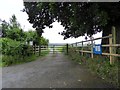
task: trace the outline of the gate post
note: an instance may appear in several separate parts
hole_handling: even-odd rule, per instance
[[[112,44],[116,44],[116,31],[114,25],[112,28]],[[113,54],[116,54],[116,47],[112,47],[113,49]],[[114,55],[113,58],[114,62],[116,59],[116,57]]]
[[[68,55],[68,44],[66,44],[66,51]]]
[[[82,43],[82,50],[81,48],[82,52],[81,51],[82,55],[83,57],[83,40]]]
[[[91,58],[93,58],[93,38],[91,36]]]
[[[110,64],[113,64],[114,63],[113,58],[114,57],[110,55],[113,53],[113,47],[111,47],[112,43],[112,38],[109,38],[109,43],[110,47],[109,47],[110,59]],[[111,36],[112,36],[112,34],[108,35]]]
[[[39,57],[41,54],[41,43],[39,46]]]
[[[55,51],[54,48],[55,50],[55,45],[53,45],[53,53],[54,55]]]

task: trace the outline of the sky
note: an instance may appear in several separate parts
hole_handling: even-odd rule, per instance
[[[35,30],[36,29],[32,28],[32,24],[31,24],[27,21],[28,17],[28,15],[24,12],[20,11],[23,10],[24,6],[23,4],[23,0],[0,0],[0,19],[5,20],[8,22],[12,15],[15,14],[17,18],[17,20],[21,25],[22,29],[25,31],[27,31],[31,29]],[[64,29],[64,27],[57,22],[55,22],[51,25],[53,25],[53,28],[48,28],[48,27],[44,29],[43,37],[46,37],[44,38],[49,39],[49,42],[52,43],[73,43],[83,41],[85,40],[85,37],[81,37],[74,39],[76,38],[71,38],[64,40],[63,41],[63,36],[59,35],[58,33],[63,31]],[[102,36],[102,32],[100,33],[99,33],[95,35],[94,34],[94,38],[100,37]],[[99,40],[95,42],[98,44],[100,44],[100,40]]]

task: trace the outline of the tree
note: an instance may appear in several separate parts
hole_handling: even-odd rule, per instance
[[[17,21],[17,19],[15,15],[12,15],[11,19],[10,17],[10,22],[6,22],[5,20],[2,21],[1,19],[1,25],[2,33],[2,37],[6,37],[12,39],[13,40],[20,41],[24,41],[25,36],[23,31],[20,26],[20,25]]]
[[[38,33],[39,31],[39,34],[42,34],[43,32],[42,28],[43,29],[47,26],[52,27],[51,24],[56,20],[62,24],[65,28],[65,31],[64,31],[60,34],[64,36],[64,39],[66,39],[70,37],[74,37],[76,38],[80,36],[84,36],[86,34],[90,37],[98,32],[103,31],[103,36],[109,34],[112,26],[119,27],[120,23],[119,24],[120,18],[120,3],[115,3],[117,2],[111,3],[100,3],[82,2],[78,2],[74,3],[68,2],[61,2],[53,3],[55,2],[50,3],[36,2],[24,2],[25,7],[24,12],[25,10],[29,17],[28,19],[31,24],[32,22],[34,29],[35,27]]]
[[[26,32],[25,33],[26,37],[26,41],[29,43],[31,41],[35,41],[33,40],[37,37],[37,33],[34,31],[30,30]]]
[[[9,28],[9,23],[8,23],[4,20],[2,21],[1,19],[1,25],[2,33],[2,37],[6,37],[7,36],[7,32]]]
[[[48,46],[49,40],[44,38],[45,37],[41,37],[41,45],[43,45]]]
[[[30,30],[26,32],[25,31],[26,38],[25,38],[28,43],[31,41],[33,41],[34,46],[36,44],[37,45],[41,45],[39,44],[44,45],[48,45],[49,41],[50,40],[45,39],[44,37],[40,37],[37,33],[38,32]]]
[[[18,24],[17,19],[15,15],[13,14],[11,18],[10,19],[10,26],[11,30],[13,28],[19,28],[20,29],[21,28],[19,22]]]

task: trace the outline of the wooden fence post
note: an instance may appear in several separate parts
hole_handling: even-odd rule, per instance
[[[34,45],[32,45],[32,52],[34,55]]]
[[[77,46],[77,41],[76,43],[76,48]]]
[[[36,45],[34,45],[34,54],[36,54]]]
[[[66,44],[66,51],[68,55],[68,44]]]
[[[53,45],[53,53],[54,55],[55,51],[54,48],[55,50],[55,45]]]
[[[73,48],[73,43],[72,46]]]
[[[77,41],[75,44],[76,48],[75,48],[77,51]]]
[[[41,43],[39,46],[39,57],[41,54]]]
[[[91,58],[93,58],[93,39],[92,41],[93,38],[91,36]]]
[[[112,28],[112,41],[113,39],[112,44],[116,44],[116,31],[114,25]],[[113,47],[113,52],[111,53],[116,54],[116,47]],[[113,58],[114,62],[116,59],[116,57],[114,55]]]
[[[109,38],[109,42],[110,46],[109,49],[109,53],[112,54],[113,52],[113,47],[111,47],[112,43],[112,38]],[[110,64],[113,64],[114,63],[113,58],[114,57],[110,55]],[[108,35],[111,36],[112,36],[112,34]]]
[[[82,42],[82,51],[83,51],[83,40]],[[83,56],[83,52],[82,52],[82,56]]]

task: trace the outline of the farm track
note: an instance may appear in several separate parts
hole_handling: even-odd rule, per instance
[[[8,67],[4,67],[2,70],[2,87],[5,88],[113,88],[113,86],[107,83],[106,82],[90,73],[90,71],[86,68],[70,60],[68,60],[68,58],[61,53],[56,53],[54,54],[50,53],[50,54],[45,57],[44,57],[32,62],[26,63],[20,65],[16,65]]]

